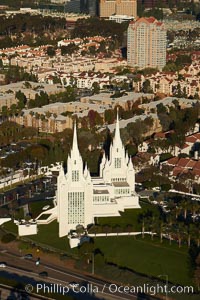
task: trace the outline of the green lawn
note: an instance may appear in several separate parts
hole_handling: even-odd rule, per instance
[[[51,251],[51,247],[56,250],[63,252],[68,253],[72,255],[76,255],[78,252],[77,248],[73,249],[70,248],[68,239],[67,237],[59,238],[59,227],[57,221],[55,221],[47,225],[39,225],[38,228],[38,234],[36,235],[31,235],[23,237],[22,239],[40,244],[45,248],[49,248]],[[6,223],[3,226],[4,229],[10,232],[17,234],[18,230],[16,225],[11,221]]]
[[[34,243],[34,241],[45,245],[49,245],[49,248],[53,247],[54,248],[61,251],[71,254],[76,254],[78,250],[76,249],[78,248],[72,249],[70,249],[68,238],[66,237],[59,238],[59,234],[58,236],[59,231],[59,227],[57,221],[53,221],[53,222],[47,225],[39,225],[38,228],[38,233],[37,235],[27,236],[27,239],[31,239]]]
[[[120,236],[114,237],[95,238],[95,248],[99,248],[102,252],[107,262],[112,262],[120,266],[129,268],[139,273],[157,277],[161,274],[167,274],[170,282],[182,284],[191,284],[191,280],[188,275],[187,258],[188,260],[187,248],[184,244],[179,250],[177,243],[174,242],[170,247],[168,240],[164,240],[162,245],[157,237],[152,242],[149,236],[145,236],[145,240],[138,236],[135,240],[133,236]],[[59,238],[58,233],[58,225],[57,220],[47,225],[38,225],[38,235],[28,236],[25,239],[38,243],[49,249],[53,248],[59,251],[73,255],[78,255],[78,248],[70,249],[68,239],[67,237]],[[12,232],[17,232],[17,227],[12,221],[4,224],[4,228]],[[125,212],[126,218],[124,222],[130,221],[133,216],[132,212],[130,211]],[[137,212],[134,215],[136,221]],[[117,218],[109,218],[110,220]],[[112,221],[116,224],[115,220]]]
[[[125,229],[127,225],[132,225],[133,229],[133,231],[141,231],[141,225],[138,221],[138,218],[140,214],[141,214],[148,209],[149,210],[153,212],[155,214],[160,215],[160,213],[157,206],[154,206],[148,203],[140,202],[141,208],[143,209],[128,209],[123,212],[120,212],[121,216],[117,217],[106,217],[96,218],[96,223],[99,225],[110,225],[111,227],[115,227],[113,226],[118,225],[124,229]]]
[[[161,274],[167,274],[169,277],[169,281],[176,283],[183,284],[191,284],[191,281],[188,275],[187,270],[187,250],[184,248],[179,249],[175,244],[171,246],[166,244],[160,245],[158,240],[152,241],[147,236],[145,239],[139,238],[135,239],[129,235],[125,237],[115,237],[95,238],[95,246],[101,250],[104,254],[105,258],[108,262],[112,262],[118,265],[123,267],[127,267],[137,272],[157,277]]]
[[[44,211],[41,209],[45,206],[49,205],[50,206],[49,209],[54,207],[53,202],[52,200],[44,200],[42,201],[37,201],[29,203],[29,207],[30,213],[31,213],[33,218],[39,217],[37,216]]]
[[[13,220],[10,220],[12,221],[7,222],[2,225],[1,226],[1,227],[9,232],[14,233],[16,236],[18,232],[18,229],[17,225],[14,224]]]

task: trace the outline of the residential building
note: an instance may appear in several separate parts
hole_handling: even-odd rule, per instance
[[[100,17],[104,18],[108,18],[112,15],[116,14],[117,15],[123,15],[132,16],[136,18],[137,14],[137,0],[100,0],[100,4],[99,11]]]
[[[121,15],[111,15],[109,18],[109,20],[116,21],[114,22],[119,23],[128,22],[134,20],[134,17],[133,16]]]
[[[145,68],[149,67],[161,69],[165,66],[166,62],[166,31],[163,23],[158,21],[154,17],[144,18],[143,17],[131,22],[130,23],[128,28],[127,53],[127,61],[130,66],[134,67]]]
[[[142,101],[143,96],[151,101],[153,99],[154,95],[152,94],[136,93],[132,92],[127,92],[126,94],[120,97],[113,97],[114,94],[112,93],[102,93],[96,94],[92,96],[86,96],[81,98],[80,101],[83,103],[92,103],[100,105],[108,105],[110,109],[111,107],[113,110],[115,106],[120,105],[123,109],[128,110],[129,110],[131,104],[132,105],[137,101],[143,102]]]

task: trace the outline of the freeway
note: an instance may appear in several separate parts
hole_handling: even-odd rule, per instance
[[[87,274],[81,274],[77,272],[63,268],[52,265],[41,263],[39,267],[35,265],[35,261],[31,260],[25,260],[22,256],[14,254],[11,252],[5,252],[1,253],[1,260],[7,262],[8,266],[0,271],[0,275],[6,278],[10,278],[14,279],[18,282],[24,283],[25,285],[29,287],[27,291],[32,292],[32,291],[37,292],[44,291],[48,290],[48,285],[51,289],[56,295],[57,292],[61,294],[65,292],[64,288],[66,288],[66,294],[75,296],[78,299],[97,299],[97,298],[109,300],[121,300],[138,299],[136,295],[129,292],[127,286],[127,291],[124,292],[124,287],[119,287],[119,285],[91,276]],[[45,271],[48,273],[48,277],[42,279],[38,274]]]

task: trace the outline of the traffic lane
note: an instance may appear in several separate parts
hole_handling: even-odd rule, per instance
[[[49,274],[47,279],[39,277],[40,280],[44,281],[44,280],[48,282],[51,277],[54,280],[50,283],[67,284],[71,282],[74,282],[78,284],[78,289],[88,284],[92,285],[88,287],[90,291],[91,290],[95,289],[95,285],[101,291],[102,291],[106,294],[122,297],[126,296],[126,299],[132,299],[136,298],[134,294],[129,295],[129,292],[123,293],[123,286],[120,287],[118,292],[118,286],[117,284],[95,278],[91,276],[87,275],[74,273],[65,269],[61,269],[56,267],[41,263],[39,266],[36,266],[35,261],[31,259],[24,259],[23,257],[19,257],[13,256],[8,253],[1,253],[1,261],[5,261],[8,265],[7,270],[10,268],[8,267],[17,268],[20,273],[24,272],[33,278],[37,281],[40,272],[46,271]]]
[[[7,271],[0,271],[0,276],[4,275],[3,276],[7,278],[11,278],[18,282],[18,287],[22,288],[22,284],[25,285],[25,290],[30,293],[33,292],[38,294],[42,293],[48,295],[48,293],[55,294],[72,295],[79,299],[96,299],[96,297],[100,298],[109,299],[129,300],[133,299],[137,299],[135,295],[126,294],[121,292],[114,291],[114,286],[113,288],[113,292],[110,292],[106,285],[102,286],[96,284],[91,282],[82,281],[78,282],[77,280],[70,284],[66,281],[58,280],[57,278],[50,276],[47,278],[41,278],[38,273],[23,270],[16,267],[11,266],[7,266]]]

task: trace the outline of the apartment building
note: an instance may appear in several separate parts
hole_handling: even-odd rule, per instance
[[[132,16],[136,18],[137,14],[137,0],[100,0],[100,4],[99,11],[100,17],[104,18],[108,18],[112,15],[116,14],[117,15],[123,15]]]
[[[153,17],[145,18],[143,17],[131,22],[130,23],[128,28],[127,45],[127,61],[129,66],[143,68],[151,67],[161,69],[165,66],[166,62],[166,32],[164,24],[160,22]]]

